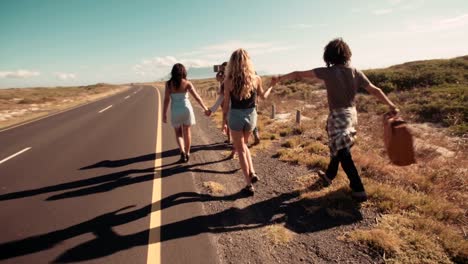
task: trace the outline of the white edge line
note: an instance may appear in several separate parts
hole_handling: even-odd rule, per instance
[[[148,241],[147,264],[161,264],[161,252],[160,229],[162,222],[162,217],[161,206],[157,201],[161,201],[162,195],[161,190],[162,192],[162,180],[160,176],[161,167],[162,161],[161,153],[162,149],[162,109],[161,104],[162,100],[160,91],[156,86],[155,88],[157,91],[158,97],[157,130],[156,134],[157,134],[155,150],[156,151],[155,166],[155,172],[153,181],[152,194],[152,201],[150,217],[149,236]]]
[[[1,164],[21,154],[31,149],[31,147],[27,147],[29,148],[26,148],[6,158],[0,161],[0,165]]]
[[[71,108],[65,109],[61,111],[47,115],[22,123],[8,127],[4,129],[0,130],[0,133],[6,131],[19,127],[35,122],[41,120],[60,114],[88,105],[94,103],[96,103],[103,100],[122,93],[128,90],[128,89],[122,91],[112,95],[106,96],[95,101],[91,101],[80,105],[75,106]]]
[[[99,113],[101,113],[111,108],[113,105],[111,105],[99,111]]]

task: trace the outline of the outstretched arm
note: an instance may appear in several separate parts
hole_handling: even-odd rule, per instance
[[[370,83],[368,86],[364,87],[366,91],[370,94],[374,96],[381,102],[389,106],[391,111],[396,113],[400,111],[399,110],[394,103],[390,101],[390,100],[381,89]]]
[[[205,105],[202,99],[199,95],[195,89],[195,88],[192,83],[189,83],[189,88],[188,90],[195,99],[198,102],[205,112],[209,109],[205,106]]]
[[[167,112],[170,100],[170,89],[166,83],[165,92],[164,100],[163,111],[163,122],[166,123],[167,121]]]
[[[258,94],[261,99],[266,99],[272,91],[273,85],[269,87],[265,92],[263,89],[263,82],[260,76],[258,76],[257,86],[257,90]]]
[[[232,88],[232,82],[229,80],[228,80],[224,82],[225,87],[224,88],[224,93],[223,110],[223,129],[227,123],[227,117],[229,110],[230,103],[231,101],[230,96],[230,92]]]
[[[272,81],[272,85],[274,85],[278,82],[281,82],[289,80],[296,80],[311,79],[316,78],[316,74],[315,74],[314,70],[309,70],[305,71],[296,71],[283,75],[277,76],[279,77],[274,77]]]

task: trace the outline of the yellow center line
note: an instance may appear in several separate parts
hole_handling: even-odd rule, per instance
[[[161,174],[162,156],[161,158],[162,146],[161,134],[162,128],[162,119],[161,94],[158,88],[156,89],[158,95],[157,124],[157,134],[155,150],[156,155],[155,160],[155,176],[153,180],[152,199],[152,206],[150,216],[149,237],[149,241],[147,259],[147,263],[156,264],[161,263],[161,245],[160,238],[161,216],[161,210],[159,201],[161,201],[161,182],[162,180],[160,176]]]

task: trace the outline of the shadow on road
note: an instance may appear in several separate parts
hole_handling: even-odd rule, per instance
[[[222,174],[230,174],[235,173],[238,169],[226,171],[221,171],[198,168],[208,165],[226,161],[230,159],[224,158],[222,159],[208,162],[191,164],[181,164],[175,163],[167,164],[157,168],[153,167],[142,169],[132,169],[103,175],[86,179],[50,186],[39,188],[4,194],[0,195],[0,201],[16,199],[54,192],[70,190],[66,192],[50,196],[45,200],[49,201],[82,196],[111,191],[117,188],[139,183],[153,180],[155,176],[155,171],[165,168],[161,173],[161,177],[166,177],[186,172],[198,172]],[[143,174],[145,175],[131,176],[134,174]]]
[[[284,193],[266,200],[253,204],[241,209],[232,207],[216,214],[197,216],[152,229],[126,235],[120,235],[114,231],[113,227],[126,224],[149,215],[152,208],[166,208],[183,203],[239,199],[245,197],[240,193],[224,196],[214,196],[189,192],[176,194],[165,198],[154,205],[150,204],[139,209],[131,210],[134,206],[128,206],[64,229],[15,241],[0,244],[0,259],[7,259],[40,251],[50,248],[63,241],[87,233],[92,233],[94,238],[68,250],[58,257],[54,262],[74,262],[94,259],[110,255],[126,249],[138,246],[144,246],[148,245],[149,232],[158,232],[160,236],[157,241],[149,241],[153,243],[197,235],[203,233],[219,233],[258,228],[277,223],[283,224],[289,229],[297,233],[315,232],[338,226],[351,224],[362,219],[358,204],[354,203],[345,189],[341,189],[324,196],[312,199],[301,199],[299,191]]]
[[[113,168],[125,166],[136,163],[148,161],[152,161],[156,159],[156,153],[152,153],[134,157],[117,160],[104,160],[91,165],[80,168],[80,170],[84,170],[98,168]],[[214,144],[200,145],[196,145],[191,147],[191,154],[199,151],[218,150],[223,150],[228,149],[224,143],[212,143]],[[180,154],[179,149],[172,149],[171,150],[163,151],[160,156],[164,158],[166,157],[177,156]]]

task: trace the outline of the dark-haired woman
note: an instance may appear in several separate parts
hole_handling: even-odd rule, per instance
[[[289,80],[299,80],[309,78],[317,78],[323,80],[326,87],[328,103],[330,112],[327,121],[327,129],[331,159],[326,172],[318,171],[318,174],[321,178],[325,186],[330,185],[337,174],[338,166],[340,163],[348,177],[352,191],[352,197],[361,202],[367,200],[367,196],[360,177],[353,161],[350,150],[355,141],[357,120],[357,115],[354,99],[358,88],[363,88],[370,94],[374,96],[381,102],[389,106],[390,109],[393,113],[399,111],[396,107],[379,88],[372,84],[362,72],[354,68],[349,65],[352,53],[348,45],[341,38],[337,38],[329,42],[325,48],[323,58],[327,66],[306,71],[297,71],[281,76],[273,78],[272,83],[275,84],[278,82]]]
[[[185,68],[182,64],[178,63],[173,66],[171,72],[171,76],[170,80],[166,82],[163,115],[163,122],[167,123],[167,110],[170,102],[171,104],[171,123],[174,128],[177,142],[180,150],[180,162],[188,162],[190,157],[191,137],[191,126],[196,123],[192,106],[188,98],[188,93],[190,93],[206,112],[208,110],[192,83],[187,80],[187,72]]]

